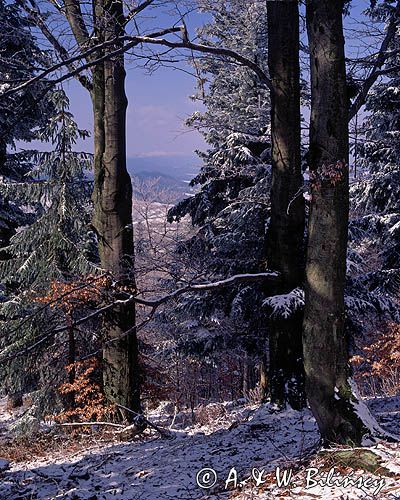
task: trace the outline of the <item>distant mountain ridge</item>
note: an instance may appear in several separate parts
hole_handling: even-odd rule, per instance
[[[153,179],[158,178],[158,186],[162,188],[174,190],[174,191],[185,192],[189,190],[188,184],[173,177],[154,170],[155,171],[142,171],[138,172],[129,170],[131,177],[139,178],[140,180]]]
[[[183,194],[192,192],[193,188],[189,186],[190,181],[196,176],[200,169],[200,160],[193,156],[161,157],[135,157],[127,158],[127,169],[131,177],[137,177],[142,180],[149,179],[158,178],[160,187],[172,190],[182,194],[179,198],[183,197]],[[86,171],[87,178],[93,181],[93,171]]]
[[[136,176],[141,179],[152,178],[160,178],[160,186],[184,192],[189,190],[188,184],[193,177],[197,174],[200,168],[200,160],[194,156],[165,156],[143,157],[132,157],[127,159],[127,168],[131,176]]]

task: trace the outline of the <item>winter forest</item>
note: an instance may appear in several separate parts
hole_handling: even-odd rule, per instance
[[[400,499],[400,111],[400,0],[0,0],[0,499],[148,500],[287,499]],[[179,95],[174,111],[182,131],[175,158],[163,169],[144,151],[141,109],[148,109],[148,141],[157,144],[163,134],[174,134],[175,124],[157,114],[157,96]],[[142,106],[145,92],[151,105]]]

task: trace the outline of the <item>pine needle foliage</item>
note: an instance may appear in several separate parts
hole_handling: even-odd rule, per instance
[[[19,228],[7,247],[2,249],[8,257],[0,261],[0,279],[3,289],[3,298],[0,307],[0,359],[9,359],[7,366],[3,366],[10,391],[17,386],[27,389],[26,373],[32,372],[37,383],[38,372],[45,368],[50,372],[42,378],[51,380],[54,376],[51,358],[56,354],[45,352],[58,339],[51,335],[52,329],[61,322],[61,312],[41,304],[36,297],[45,295],[53,282],[68,283],[99,273],[95,236],[90,224],[92,212],[91,194],[92,182],[89,176],[92,160],[89,154],[74,150],[78,138],[87,138],[87,132],[79,129],[68,109],[69,101],[62,89],[47,95],[55,112],[40,131],[39,137],[45,143],[50,143],[51,151],[26,151],[22,159],[31,166],[23,178],[17,181],[2,177],[0,184],[0,195],[7,200],[14,200],[33,219],[31,223]],[[49,333],[48,341],[41,342],[37,349],[30,351],[28,347],[44,336]],[[20,157],[11,155],[7,161],[17,161]],[[56,364],[61,360],[58,354]]]
[[[355,312],[354,316],[367,314],[399,322],[400,318],[400,154],[400,36],[397,32],[389,48],[390,54],[384,67],[385,75],[371,91],[366,104],[367,115],[364,121],[362,133],[363,139],[358,151],[362,162],[361,177],[352,185],[351,194],[353,214],[349,229],[350,239],[350,249],[348,258],[349,270],[348,304],[351,305],[350,313]],[[371,7],[368,11],[373,20],[384,22],[388,19],[395,7],[394,3],[385,0],[371,2]]]

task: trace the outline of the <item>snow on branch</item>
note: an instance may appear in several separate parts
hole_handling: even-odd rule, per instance
[[[43,335],[32,344],[21,349],[13,353],[8,353],[4,356],[0,358],[0,365],[10,360],[18,357],[34,350],[45,342],[49,340],[57,334],[77,327],[119,306],[126,306],[130,304],[137,304],[151,308],[149,316],[142,323],[131,328],[118,337],[113,338],[104,343],[103,346],[121,339],[140,329],[152,319],[158,307],[188,292],[197,292],[212,291],[220,289],[236,284],[250,283],[261,281],[275,281],[279,279],[279,273],[275,272],[263,272],[265,273],[245,274],[239,274],[223,280],[209,283],[191,284],[178,289],[171,293],[158,298],[147,300],[132,294],[126,294],[126,298],[116,300],[71,323],[55,328]],[[94,355],[93,352],[90,356]]]
[[[298,310],[304,307],[304,291],[300,288],[295,288],[290,292],[286,294],[276,295],[269,297],[263,301],[263,306],[271,308],[271,318],[274,319],[282,318],[287,319]]]
[[[146,306],[153,307],[157,307],[169,301],[174,299],[187,292],[211,291],[229,286],[235,284],[249,283],[264,280],[275,281],[279,278],[279,274],[275,272],[264,272],[266,273],[246,274],[238,274],[226,279],[211,283],[193,284],[181,288],[176,290],[170,294],[164,296],[157,299],[149,300],[140,299],[136,297],[132,299],[137,303]]]

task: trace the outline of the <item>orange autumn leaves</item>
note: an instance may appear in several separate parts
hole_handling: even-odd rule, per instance
[[[394,395],[400,391],[400,324],[394,323],[388,323],[378,337],[362,349],[362,353],[352,357],[351,362],[356,371],[356,378],[361,382],[370,379],[374,379],[379,390],[389,395]]]
[[[101,370],[97,357],[93,356],[87,359],[69,364],[65,368],[69,380],[59,386],[58,391],[66,403],[63,411],[56,416],[57,422],[93,422],[109,418],[115,412],[115,408],[109,405],[104,396],[101,385]],[[110,276],[89,276],[84,280],[68,282],[53,281],[45,295],[34,297],[35,301],[53,310],[57,310],[63,314],[71,330],[74,331],[73,314],[85,308],[96,308],[104,301],[106,290],[110,288],[112,282]]]
[[[94,422],[104,420],[109,420],[111,416],[115,413],[115,406],[107,404],[98,380],[99,366],[97,359],[93,357],[86,360],[77,362],[71,365],[66,366],[67,373],[71,373],[72,369],[75,373],[74,381],[71,383],[64,383],[59,388],[60,394],[67,397],[73,395],[74,403],[73,407],[68,408],[57,416],[57,420],[60,422],[76,421],[74,422]]]
[[[66,315],[71,315],[75,310],[85,306],[94,306],[98,305],[102,297],[103,291],[110,286],[111,280],[109,276],[102,276],[98,277],[89,275],[84,281],[75,281],[69,282],[53,281],[46,295],[35,297],[35,301],[44,305],[48,305],[52,309],[61,309]]]
[[[347,168],[346,162],[340,160],[336,162],[331,164],[324,164],[315,171],[310,171],[310,184],[314,190],[319,190],[325,186],[335,187],[338,183],[344,180]]]

